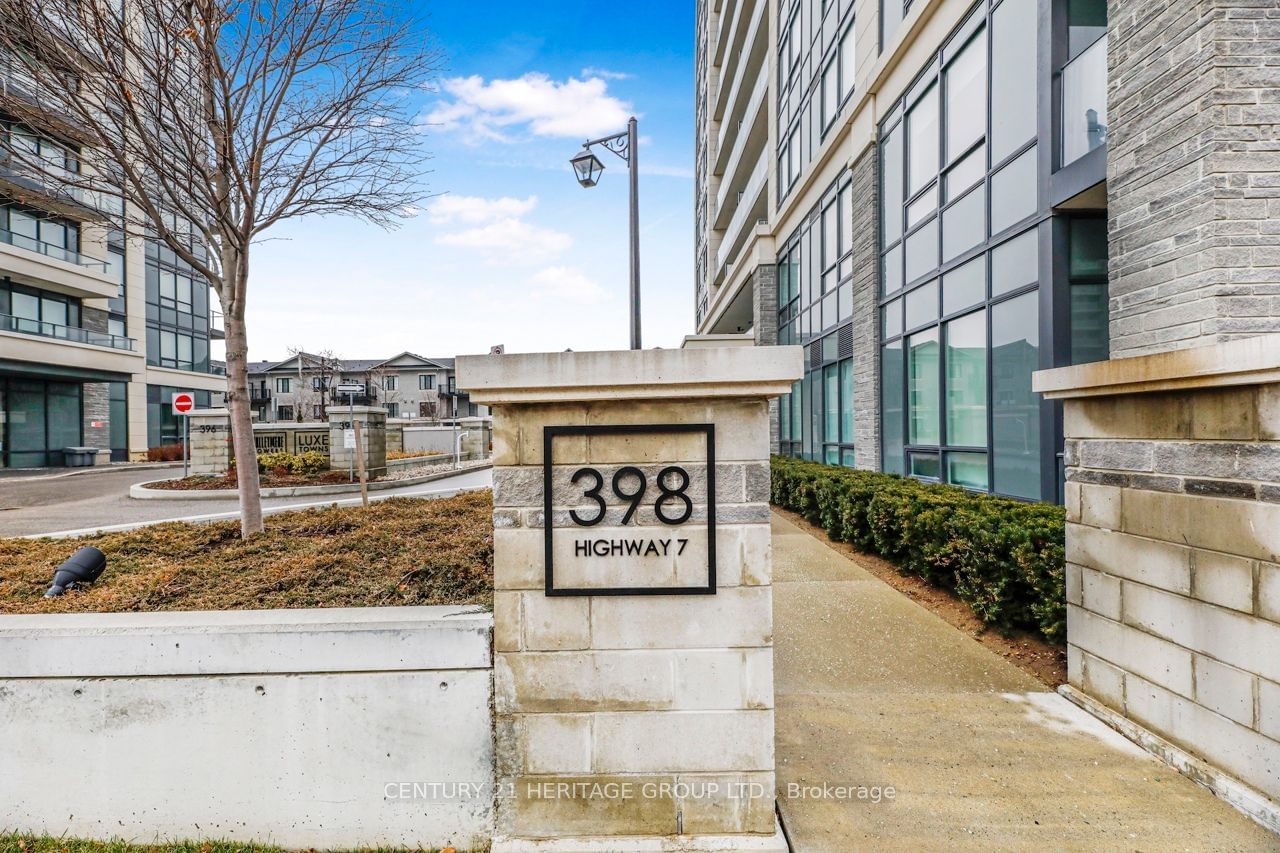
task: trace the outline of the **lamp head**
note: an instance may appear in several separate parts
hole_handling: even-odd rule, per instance
[[[600,176],[604,169],[604,164],[588,149],[584,147],[571,161],[578,182],[585,188],[593,187],[598,183]]]

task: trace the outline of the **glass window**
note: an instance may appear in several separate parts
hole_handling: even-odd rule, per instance
[[[854,382],[853,359],[846,359],[840,363],[840,410],[841,414],[840,421],[841,441],[847,444],[854,442]]]
[[[986,311],[978,311],[946,323],[946,399],[947,441],[949,445],[985,447],[987,443],[987,378]]]
[[[935,452],[911,452],[910,457],[910,468],[912,476],[930,479],[940,479],[940,471],[939,454]]]
[[[895,337],[903,332],[903,299],[897,299],[882,308],[882,337],[886,339]]]
[[[167,270],[160,270],[159,274],[160,296],[165,299],[176,300],[177,289],[175,273]]]
[[[913,195],[937,175],[939,162],[938,87],[934,83],[919,99],[907,114],[908,142],[908,193]]]
[[[12,294],[12,315],[20,319],[36,322],[40,321],[40,299],[35,295],[15,290]]]
[[[842,100],[852,92],[854,85],[856,64],[855,55],[856,36],[854,27],[851,23],[847,28],[841,40],[839,51],[840,60],[840,94]]]
[[[1033,228],[1012,239],[1001,244],[992,253],[992,278],[991,291],[993,297],[1032,283],[1038,280],[1038,231]]]
[[[905,240],[905,280],[910,283],[938,267],[938,221],[935,217]]]
[[[944,202],[952,200],[983,179],[987,171],[986,158],[986,145],[980,145],[951,168],[944,177]]]
[[[1038,184],[1036,172],[1036,156],[1037,150],[1034,146],[993,175],[991,181],[991,233],[996,234],[1036,212],[1038,203]]]
[[[991,338],[993,429],[992,450],[994,457],[994,490],[1000,493],[1032,499],[1041,498],[1040,471],[1040,401],[1031,388],[1031,375],[1039,366],[1039,338],[1038,293],[1034,291],[991,306]]]
[[[986,491],[988,487],[988,478],[987,457],[986,453],[966,452],[948,452],[947,457],[947,481],[958,486]]]
[[[1106,219],[1099,218],[1073,218],[1068,221],[1069,236],[1068,269],[1070,296],[1070,317],[1071,363],[1075,364],[1106,360],[1109,356],[1107,264],[1108,256]]]
[[[902,237],[903,171],[902,125],[900,124],[886,135],[883,146],[882,228],[884,246],[890,245]]]
[[[824,441],[831,442],[839,441],[840,437],[839,380],[838,368],[835,364],[826,366],[823,370],[825,423],[824,428]]]
[[[938,198],[937,185],[935,184],[908,206],[906,213],[906,227],[910,229],[933,213],[938,207]]]
[[[948,273],[943,278],[943,314],[948,315],[981,302],[985,299],[986,285],[986,256],[982,255]]]
[[[887,296],[901,289],[903,285],[903,273],[902,260],[903,248],[900,243],[884,255],[883,272],[884,292]]]
[[[41,297],[41,322],[55,324],[61,326],[68,326],[68,306],[66,302],[55,298]]]
[[[276,392],[286,394],[291,392],[291,379],[289,378],[280,377],[275,379],[275,388]]]
[[[992,13],[991,134],[990,144],[993,163],[1002,161],[1035,135],[1037,118],[1036,66],[1037,60],[1037,0],[1004,0]]]
[[[894,36],[904,17],[904,0],[881,0],[881,17],[882,21],[881,38],[882,51],[890,45]]]
[[[1107,0],[1070,0],[1067,4],[1068,48],[1069,55],[1073,57],[1077,55],[1099,38],[1105,36],[1107,23]]]
[[[944,211],[942,221],[942,257],[944,262],[950,261],[983,242],[985,235],[985,226],[984,222],[986,201],[985,187],[979,186]]]
[[[839,105],[838,82],[839,69],[837,63],[837,58],[833,56],[823,71],[821,83],[822,113],[822,126],[825,131],[837,114]]]
[[[909,330],[938,319],[938,284],[936,280],[917,288],[906,295],[906,316],[905,327]]]
[[[913,444],[939,444],[940,438],[939,332],[936,327],[911,336],[908,340],[907,359],[908,391],[908,443]]]
[[[881,429],[883,454],[882,467],[886,473],[904,474],[903,397],[903,342],[899,340],[882,346],[881,363]]]
[[[986,34],[982,29],[950,63],[944,71],[946,91],[946,142],[947,162],[952,161],[985,135],[987,122],[986,61]]]
[[[167,331],[162,331],[160,335],[161,351],[161,356],[162,362],[171,362],[176,360],[177,350],[177,337],[176,333]]]
[[[14,241],[16,245],[29,249],[35,249],[38,241],[38,226],[37,221],[30,213],[10,208],[9,215],[9,229],[12,234],[25,240]]]

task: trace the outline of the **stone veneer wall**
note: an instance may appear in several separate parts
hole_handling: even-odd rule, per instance
[[[616,402],[494,406],[495,703],[497,776],[500,787],[515,794],[498,802],[498,834],[521,838],[637,835],[770,834],[775,831],[773,761],[772,618],[767,403],[763,400],[631,400],[620,390]],[[716,595],[548,597],[543,590],[543,427],[548,424],[715,423],[718,583]],[[705,461],[705,450],[687,457],[672,436],[641,435],[559,439],[556,464],[599,466],[607,482],[620,464],[638,464],[652,483],[663,464]],[[530,796],[541,783],[632,784],[637,795],[629,799]],[[757,795],[725,798],[729,784],[758,785]],[[637,524],[662,532],[650,506],[636,514]],[[718,796],[700,795],[702,783],[719,784]],[[694,785],[683,793],[672,787],[677,781]],[[619,560],[618,572],[631,568]]]
[[[871,145],[853,164],[852,196],[857,202],[853,205],[853,265],[854,269],[853,292],[854,425],[856,468],[868,470],[881,470],[880,444],[879,297],[879,239],[878,190],[879,186],[877,146]]]
[[[1068,660],[1071,685],[1280,801],[1280,508],[1280,386],[1275,384],[1066,399]]]
[[[776,265],[770,264],[758,265],[753,273],[753,322],[754,342],[756,346],[776,346],[778,342],[778,282]],[[780,446],[780,421],[779,402],[776,398],[769,401],[770,445],[770,453],[778,453]]]
[[[108,383],[83,383],[82,446],[98,448],[100,451],[95,458],[95,464],[107,464],[110,460],[110,392]],[[84,329],[106,333],[108,328],[108,313],[99,309],[85,306],[81,310],[81,324]]]
[[[1280,120],[1280,66],[1275,60],[1280,32],[1280,10],[1275,3],[1252,0],[1113,0],[1109,3],[1108,178],[1110,245],[1110,332],[1112,358],[1188,347],[1280,330],[1280,148],[1275,140]]]

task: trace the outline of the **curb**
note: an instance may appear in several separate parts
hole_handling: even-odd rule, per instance
[[[205,490],[178,490],[149,488],[152,484],[168,480],[154,480],[132,485],[129,492],[130,499],[156,501],[173,500],[192,501],[233,500],[239,497],[239,490],[229,489]],[[302,486],[267,488],[259,490],[262,498],[322,496],[327,495],[360,494],[360,483],[314,486]],[[368,491],[373,492],[417,485],[476,471],[488,470],[494,466],[490,463],[456,470],[452,469],[425,475],[397,480],[371,482],[367,486]]]
[[[114,472],[156,469],[174,469],[183,467],[181,462],[165,462],[149,463],[113,463],[109,465],[89,466],[46,474],[26,475],[17,474],[0,476],[0,482],[27,482],[46,481],[71,477],[110,473]],[[17,471],[22,469],[11,469]]]

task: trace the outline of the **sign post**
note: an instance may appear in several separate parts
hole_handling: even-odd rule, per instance
[[[193,391],[181,391],[173,393],[171,401],[172,410],[175,415],[182,417],[183,425],[183,478],[188,477],[190,464],[190,452],[189,413],[195,409],[195,399]]]
[[[358,436],[355,429],[354,408],[353,400],[356,394],[361,393],[364,389],[360,383],[341,383],[336,386],[337,393],[347,396],[349,408],[349,421],[344,433],[344,449],[350,449],[354,451],[349,462],[349,481],[354,483],[354,456],[359,453]]]

